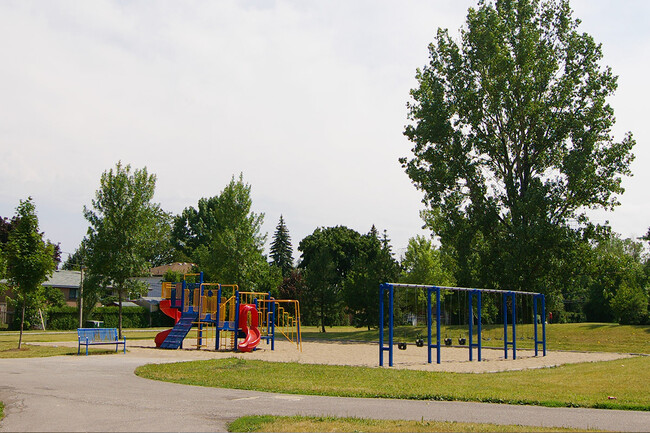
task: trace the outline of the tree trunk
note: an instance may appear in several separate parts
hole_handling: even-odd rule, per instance
[[[119,337],[118,337],[121,341],[122,337],[122,297],[123,293],[120,289],[118,292],[118,327]]]
[[[18,346],[19,351],[21,348],[22,339],[24,324],[25,312],[26,308],[26,304],[27,303],[23,302],[22,310],[21,323],[19,339]]]

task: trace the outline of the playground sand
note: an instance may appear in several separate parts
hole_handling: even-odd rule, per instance
[[[192,349],[172,350],[156,349],[153,340],[129,340],[127,344],[127,356],[150,358],[152,362],[168,362],[235,357],[277,362],[291,362],[319,364],[379,367],[379,348],[377,344],[367,343],[315,342],[308,341],[302,343],[302,352],[297,349],[296,345],[286,341],[276,341],[275,350],[271,350],[269,345],[263,342],[258,346],[258,350],[248,353],[240,353],[229,351],[218,352],[204,349],[200,350]],[[469,362],[469,351],[467,347],[442,347],[441,352],[441,364],[436,364],[436,350],[432,350],[433,364],[427,364],[427,348],[408,345],[407,350],[399,350],[395,347],[393,368],[429,371],[439,371],[463,373],[483,373],[553,367],[565,364],[614,360],[631,357],[631,354],[596,352],[548,351],[546,356],[535,357],[533,350],[517,350],[517,359],[512,359],[512,350],[509,350],[508,359],[504,359],[504,349],[482,349],[482,362],[476,362],[477,350],[474,349],[474,361]],[[37,343],[44,345],[52,345],[77,346],[76,341],[62,343]],[[384,351],[384,365],[388,367],[388,352]],[[214,340],[208,342],[208,347],[214,347]],[[189,347],[187,339],[184,347]]]

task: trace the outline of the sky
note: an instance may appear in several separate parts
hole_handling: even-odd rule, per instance
[[[252,188],[253,211],[265,214],[262,232],[268,233],[267,250],[281,214],[284,218],[295,246],[318,227],[344,225],[366,234],[373,225],[387,233],[398,256],[404,252],[410,236],[429,235],[419,216],[422,197],[399,165],[398,158],[410,155],[411,143],[403,136],[410,90],[416,86],[415,71],[428,62],[428,46],[440,26],[457,35],[474,0],[326,1],[308,0],[130,1],[1,1],[0,9],[0,216],[12,217],[20,200],[32,196],[37,209],[41,230],[66,253],[73,253],[89,227],[83,216],[83,206],[90,206],[102,173],[120,162],[157,174],[155,202],[176,215],[202,198],[218,195],[231,179],[241,173]],[[630,130],[637,141],[632,177],[622,180],[626,191],[618,200],[622,203],[614,212],[590,211],[593,222],[607,222],[624,237],[639,237],[650,227],[648,191],[650,184],[650,123],[647,119],[650,1],[577,0],[570,2],[583,30],[603,44],[604,61],[619,78],[619,88],[610,101],[618,120],[612,132],[618,141]]]

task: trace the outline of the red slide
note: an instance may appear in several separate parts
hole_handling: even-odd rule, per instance
[[[160,301],[159,306],[160,310],[165,314],[170,317],[174,319],[176,324],[180,320],[182,313],[179,309],[171,308],[171,301],[167,299]],[[155,340],[156,347],[160,347],[172,329],[168,329],[157,334]]]
[[[261,335],[258,325],[259,321],[258,316],[258,312],[254,304],[241,304],[239,311],[239,327],[246,335],[245,339],[240,343],[238,345],[238,350],[242,352],[250,352],[259,344]],[[251,327],[248,326],[248,315],[249,311],[251,315]]]

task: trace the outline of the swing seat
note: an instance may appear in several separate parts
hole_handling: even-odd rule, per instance
[[[466,343],[466,339],[463,337],[459,337],[458,340],[459,345],[465,345]]]
[[[404,342],[398,342],[398,349],[401,350],[406,350],[407,346],[408,345]]]
[[[417,338],[415,342],[417,347],[423,347],[424,343],[424,340],[420,338],[418,340]]]
[[[452,344],[452,339],[450,338],[445,338],[444,340],[444,344],[447,346],[451,346]]]

